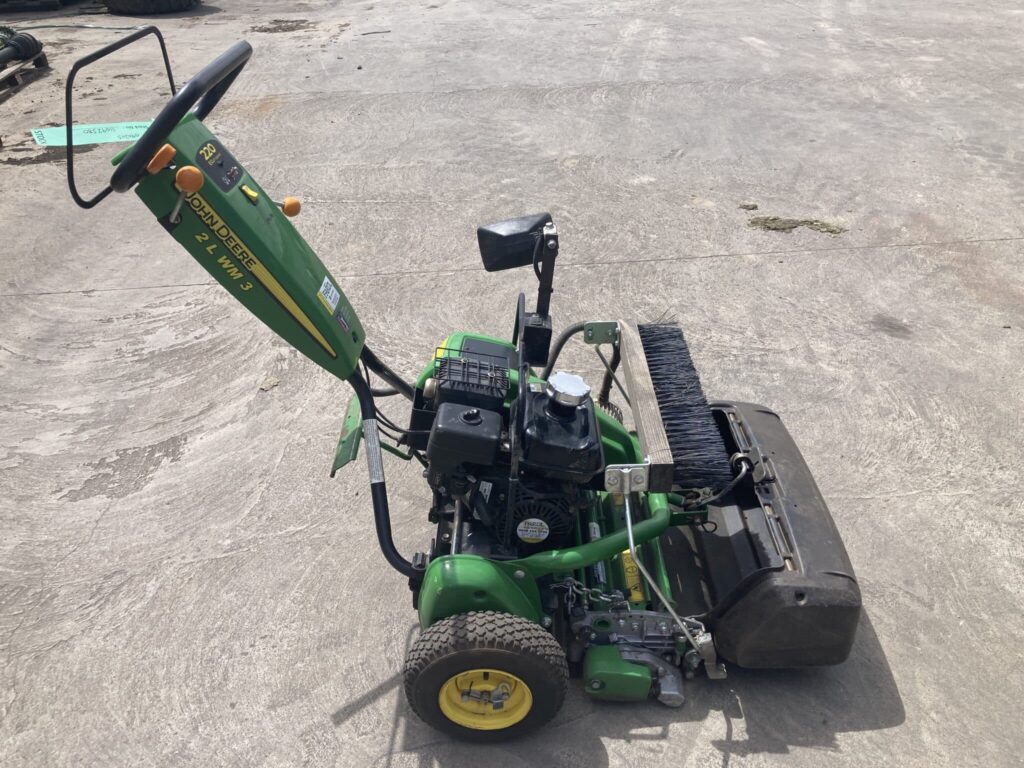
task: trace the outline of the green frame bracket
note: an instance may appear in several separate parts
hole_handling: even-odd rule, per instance
[[[588,648],[584,660],[583,680],[585,693],[593,698],[612,701],[642,701],[647,699],[651,692],[653,679],[651,671],[648,667],[624,660],[618,647],[614,645],[597,645]]]
[[[353,396],[347,408],[330,475],[333,479],[339,470],[352,461],[357,458],[359,446],[362,436],[362,421],[359,400]]]
[[[420,589],[417,604],[421,626],[425,628],[446,617],[474,611],[496,611],[516,615],[538,623],[542,622],[544,615],[541,606],[539,590],[535,580],[528,577],[525,571],[508,563],[490,560],[474,555],[447,555],[432,560],[425,573]]]
[[[618,342],[619,335],[618,324],[616,321],[594,321],[584,323],[584,329],[583,336],[585,343],[593,345],[610,344],[614,344]]]

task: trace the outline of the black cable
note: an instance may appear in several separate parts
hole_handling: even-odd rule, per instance
[[[404,380],[384,363],[375,354],[368,346],[364,344],[360,357],[367,367],[408,400],[414,400],[415,388]]]
[[[553,345],[551,353],[549,356],[549,361],[542,374],[541,378],[545,380],[549,378],[551,373],[564,346],[572,336],[583,331],[585,326],[584,322],[579,322],[569,326],[558,336]]]
[[[375,414],[380,424],[405,436],[429,434],[429,430],[410,430],[399,426],[383,413],[379,407],[374,403]],[[366,365],[361,360],[361,368],[368,388],[372,395],[377,396],[378,391],[371,386],[371,380],[370,373]],[[398,437],[387,432],[384,433],[397,444],[401,444],[402,438]],[[397,394],[397,391],[391,389],[391,394]]]
[[[378,409],[376,411],[376,416],[379,422],[388,428],[400,432],[404,432],[404,430],[389,419]]]
[[[380,410],[380,408],[374,402],[374,409],[376,417],[379,423],[379,430],[398,445],[402,445],[402,437],[392,434],[387,430],[393,430],[406,436],[413,435],[429,434],[429,431],[421,430],[408,430],[401,427],[396,424]],[[371,386],[371,378],[369,370],[363,361],[360,361],[359,366],[371,395],[378,397],[381,390],[376,389]],[[397,394],[397,390],[387,389],[388,394],[382,396],[389,396],[392,394]]]
[[[379,432],[395,443],[397,447],[398,446],[402,445],[400,437],[393,434],[386,428],[379,423],[378,424],[378,428]]]
[[[541,278],[541,273],[539,265],[540,259],[540,255],[543,249],[543,235],[539,234],[537,238],[533,254],[532,265],[534,273],[539,281]]]
[[[375,403],[375,410],[377,418],[383,423],[393,429],[401,431],[402,429],[380,410],[380,409]]]
[[[737,476],[721,490],[710,498],[697,500],[686,505],[682,509],[689,511],[699,509],[719,500],[735,488],[746,475],[751,465],[749,460],[745,455],[737,460],[740,466],[740,470]]]
[[[378,388],[373,388],[369,371],[364,363],[360,361],[364,374],[367,383],[370,387],[371,394],[375,397],[389,397],[398,394],[398,390],[392,387]]]
[[[409,454],[409,458],[414,458],[425,468],[429,466],[428,462],[421,451],[408,446]],[[393,434],[387,429],[378,423],[378,431],[385,436],[394,442],[396,446],[402,446],[401,438]]]
[[[619,381],[607,359],[605,358],[598,344],[595,348],[596,353],[601,360],[605,368],[607,374],[615,384],[625,401],[627,406],[631,408],[631,401],[623,386]]]
[[[406,435],[419,435],[430,434],[430,430],[412,430],[401,427],[394,423],[375,406],[376,416],[379,422],[380,422],[390,429]]]
[[[606,368],[597,400],[600,403],[608,403],[613,377],[621,362],[621,350],[619,344],[614,344],[612,357],[610,363]]]

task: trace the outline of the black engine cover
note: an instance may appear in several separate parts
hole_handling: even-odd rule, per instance
[[[443,472],[452,471],[464,464],[489,466],[495,463],[499,451],[502,422],[501,416],[496,412],[454,403],[443,403],[437,410],[430,434],[426,452],[432,470]]]
[[[585,483],[602,470],[604,465],[603,452],[592,399],[588,397],[581,405],[571,409],[552,403],[545,391],[530,391],[525,398],[522,443],[522,462],[524,466],[537,470],[550,477]]]

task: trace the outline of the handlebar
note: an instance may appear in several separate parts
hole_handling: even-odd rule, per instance
[[[111,178],[110,187],[116,192],[127,192],[144,176],[146,166],[155,153],[166,141],[172,131],[186,114],[193,110],[198,119],[202,120],[212,111],[230,87],[252,55],[252,49],[248,42],[240,41],[203,68],[171,98],[139,140],[134,144],[115,170]]]

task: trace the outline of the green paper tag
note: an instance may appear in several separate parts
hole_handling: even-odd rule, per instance
[[[80,144],[89,144],[123,142],[135,141],[140,138],[152,121],[140,121],[136,122],[105,124],[92,124],[74,125],[73,130],[73,142],[76,146]],[[47,147],[67,145],[67,130],[65,125],[57,127],[32,129],[31,133],[37,145]]]

